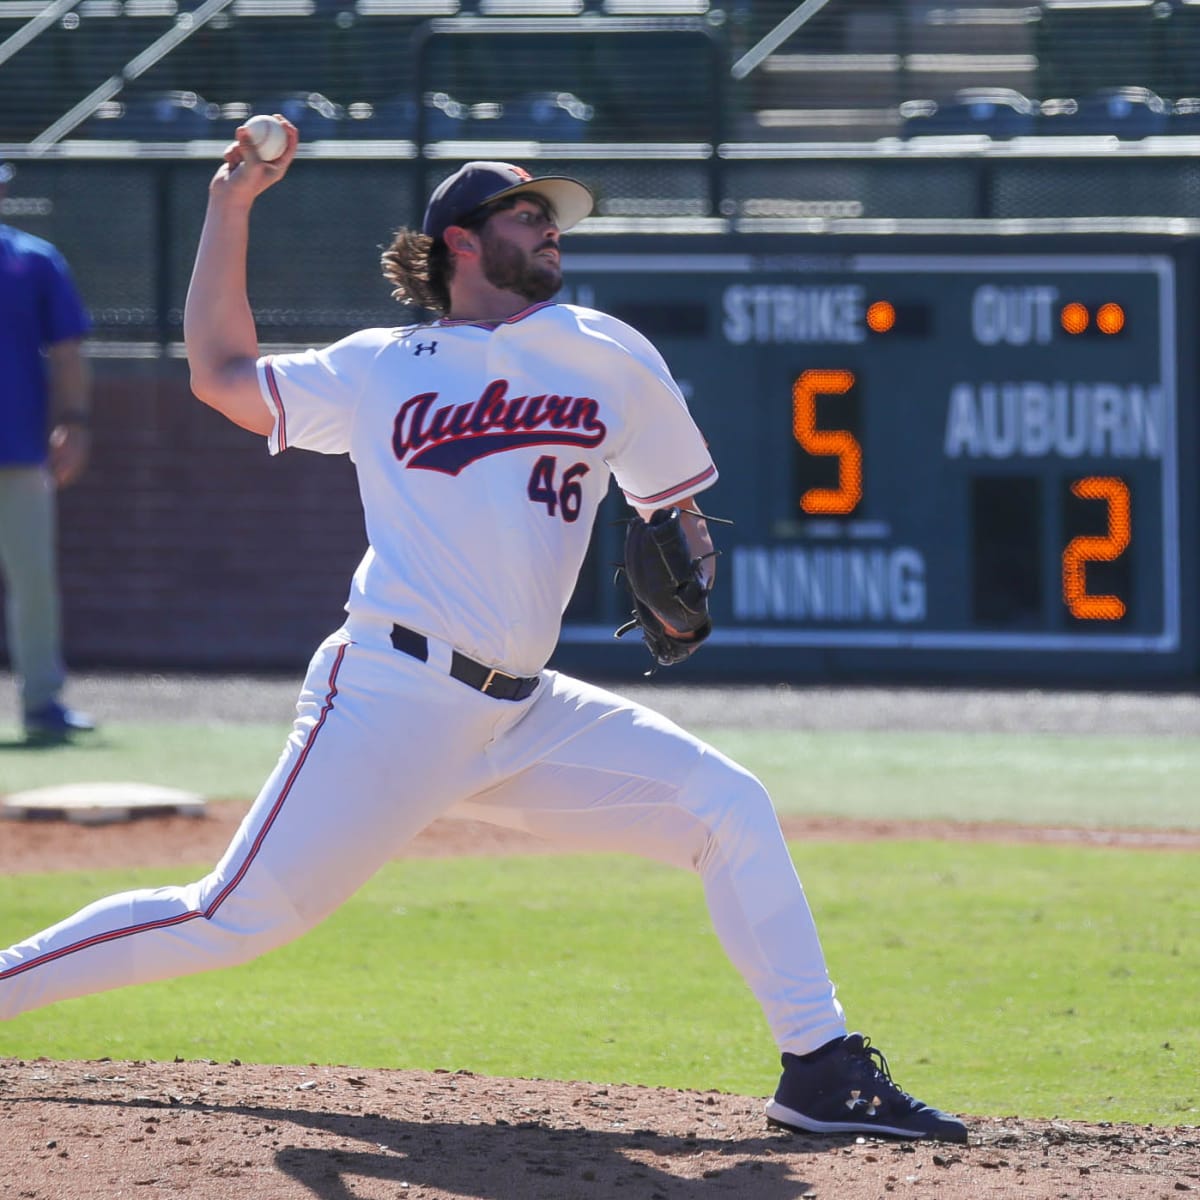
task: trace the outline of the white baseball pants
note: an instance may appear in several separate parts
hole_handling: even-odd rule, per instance
[[[805,1054],[846,1031],[805,896],[765,789],[751,774],[658,714],[603,690],[549,670],[531,697],[519,703],[486,697],[447,675],[450,649],[433,642],[428,664],[392,649],[386,628],[353,622],[321,644],[310,665],[290,736],[276,767],[215,870],[189,886],[134,891],[99,900],[64,921],[0,953],[0,1019],[59,1000],[241,963],[295,938],[332,913],[435,818],[450,811],[528,832],[567,850],[623,851],[699,872],[720,943],[759,1001],[780,1049]]]

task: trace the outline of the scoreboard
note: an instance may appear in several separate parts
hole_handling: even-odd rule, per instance
[[[1028,251],[1026,245],[894,253],[871,246],[784,254],[777,238],[746,253],[712,253],[647,239],[634,252],[598,252],[586,238],[568,242],[566,299],[611,311],[643,331],[664,354],[712,448],[722,479],[700,499],[705,510],[734,522],[713,529],[722,553],[707,669],[747,675],[895,676],[1120,680],[1182,680],[1196,675],[1195,385],[1189,336],[1180,334],[1180,297],[1195,273],[1169,248]],[[603,619],[567,622],[562,641],[584,645],[612,636]]]

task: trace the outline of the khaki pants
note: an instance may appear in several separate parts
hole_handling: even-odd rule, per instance
[[[56,537],[56,491],[47,469],[40,467],[0,467],[0,571],[5,587],[7,641],[12,670],[20,682],[23,710],[30,712],[57,698],[66,677],[62,659]]]

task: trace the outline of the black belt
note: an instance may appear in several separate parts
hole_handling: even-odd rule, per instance
[[[453,649],[449,675],[490,697],[512,701],[520,701],[531,695],[539,683],[539,677],[515,677],[479,663]],[[428,661],[428,639],[423,635],[395,623],[391,633],[391,641],[394,648],[421,661]]]

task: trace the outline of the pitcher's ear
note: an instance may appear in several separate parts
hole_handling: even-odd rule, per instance
[[[451,253],[456,256],[476,254],[479,252],[480,242],[476,231],[457,225],[452,225],[447,227],[443,234],[443,240]]]

